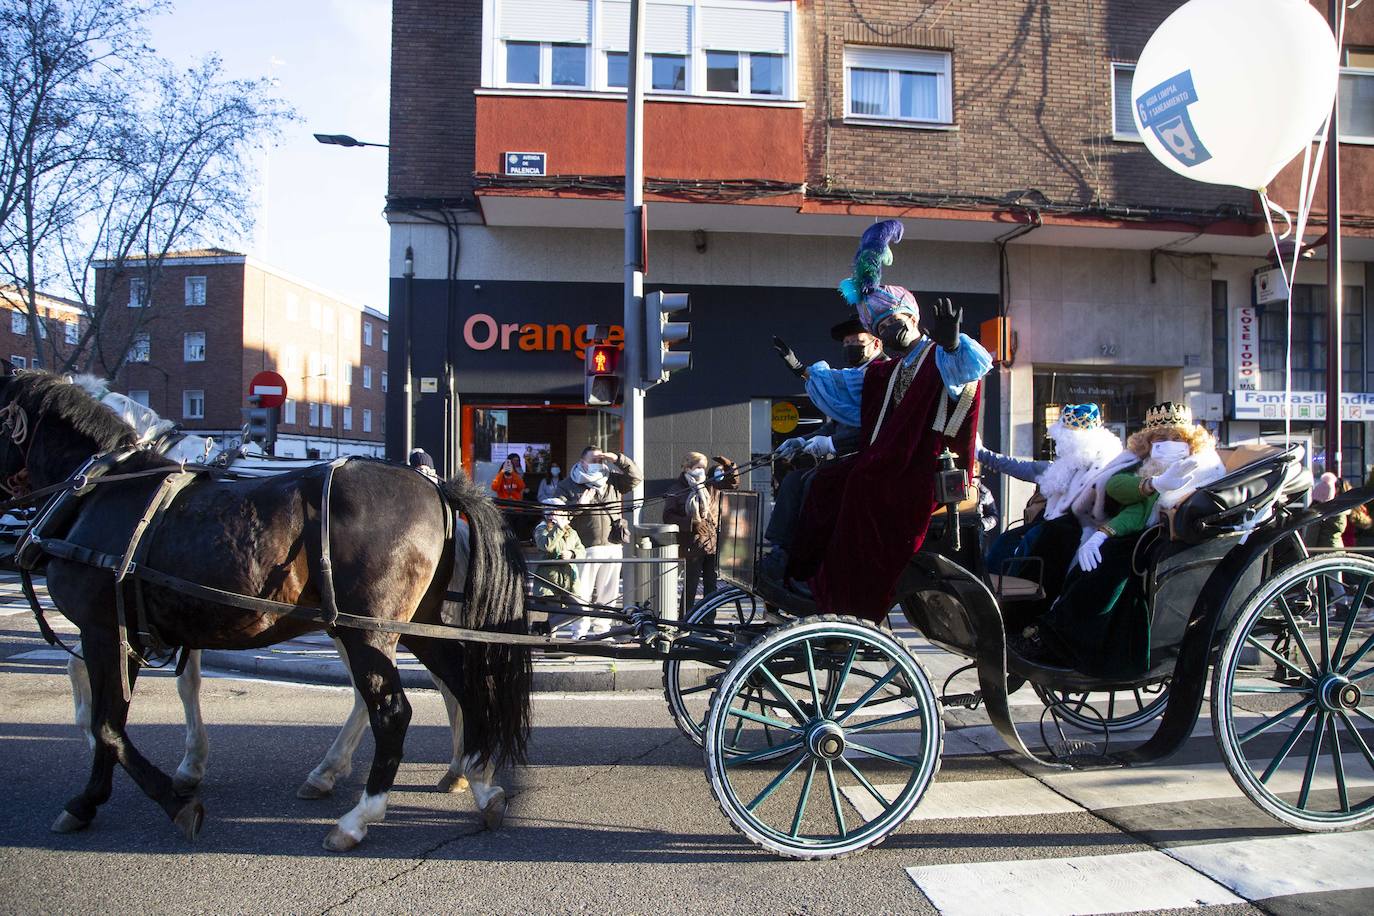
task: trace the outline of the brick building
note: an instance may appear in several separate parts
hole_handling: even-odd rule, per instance
[[[290,399],[280,411],[276,453],[300,457],[315,449],[325,458],[343,454],[380,454],[385,430],[385,400],[389,375],[386,364],[389,335],[386,315],[354,304],[239,253],[210,248],[171,255],[149,283],[149,273],[135,268],[116,277],[109,264],[97,264],[97,293],[112,303],[94,341],[97,371],[114,372],[114,387],[196,433],[233,439],[240,436],[249,381],[258,371],[275,370],[285,378]]]
[[[40,320],[38,331],[38,348],[35,349],[26,294],[16,287],[0,287],[0,305],[6,312],[0,316],[0,335],[8,329],[0,357],[7,357],[16,368],[36,368],[59,369],[80,352],[86,323],[79,303],[61,297],[40,293],[36,302]]]
[[[925,300],[947,294],[964,306],[967,330],[1003,317],[1013,354],[990,379],[982,433],[988,442],[1024,455],[1038,450],[1047,414],[1066,401],[1096,400],[1116,428],[1135,426],[1150,401],[1188,397],[1226,439],[1254,438],[1281,426],[1263,396],[1282,386],[1283,310],[1251,314],[1253,278],[1271,249],[1257,200],[1249,191],[1190,182],[1156,162],[1136,135],[1130,109],[1132,68],[1146,41],[1179,0],[941,3],[870,0],[846,4],[797,0],[658,0],[647,7],[645,150],[650,253],[646,286],[692,293],[695,367],[648,393],[646,443],[649,477],[669,479],[687,448],[744,457],[774,443],[771,406],[784,399],[809,414],[795,380],[775,363],[768,340],[780,333],[806,358],[836,358],[827,329],[846,315],[833,287],[846,273],[858,234],[876,218],[901,218],[907,231],[888,276]],[[415,374],[439,379],[417,396],[418,443],[482,471],[500,440],[549,444],[566,459],[592,426],[614,441],[616,422],[581,412],[579,361],[528,329],[620,320],[626,4],[617,0],[394,0],[389,191],[393,303],[414,302]],[[1374,248],[1374,8],[1350,11],[1341,81],[1347,390],[1367,393],[1366,294]],[[1295,390],[1321,390],[1323,380],[1324,247],[1299,273],[1294,328]],[[1237,382],[1234,323],[1244,313],[1262,324],[1258,391]],[[1356,476],[1374,457],[1365,445],[1370,423],[1350,423],[1346,467]],[[509,152],[543,153],[545,175],[507,174]],[[1297,178],[1291,167],[1272,184],[1276,201],[1295,202]],[[405,250],[413,251],[413,280],[404,279]],[[1313,236],[1325,229],[1319,192]],[[1319,448],[1320,425],[1302,423]]]

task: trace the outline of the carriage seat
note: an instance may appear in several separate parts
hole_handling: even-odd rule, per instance
[[[1303,497],[1312,487],[1312,477],[1301,461],[1302,452],[1299,446],[1282,447],[1260,444],[1245,444],[1218,450],[1227,472],[1224,477],[1200,488],[1168,513],[1170,539],[1190,544],[1198,544],[1221,533],[1244,530],[1271,508]]]

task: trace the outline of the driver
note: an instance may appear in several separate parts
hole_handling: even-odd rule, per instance
[[[890,245],[902,240],[902,224],[893,219],[875,224],[863,234],[851,276],[839,286],[865,328],[880,339],[890,359],[860,368],[833,369],[820,361],[805,371],[806,392],[824,413],[839,422],[861,429],[859,454],[816,471],[803,511],[803,523],[795,538],[786,574],[794,580],[809,581],[820,611],[846,613],[881,622],[891,608],[897,579],[923,541],[935,504],[934,485],[940,454],[948,445],[958,456],[966,472],[972,466],[981,379],[991,366],[990,354],[958,329],[962,313],[947,300],[938,300],[927,322],[927,335],[920,330],[918,303],[906,288],[881,285],[881,269],[892,262]]]

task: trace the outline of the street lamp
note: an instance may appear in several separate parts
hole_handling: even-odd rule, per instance
[[[389,144],[382,144],[360,141],[349,135],[339,134],[330,134],[314,133],[314,138],[320,143],[326,145],[336,145],[346,147],[360,147],[367,146],[389,148]]]

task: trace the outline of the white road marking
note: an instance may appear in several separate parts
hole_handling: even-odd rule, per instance
[[[59,660],[64,661],[68,658],[68,654],[64,651],[60,649],[35,649],[8,656],[6,660],[27,660],[42,661]]]
[[[1369,865],[1374,858],[1374,832],[1361,832],[1277,837],[1176,847],[1165,850],[1168,855],[1205,874],[1249,900],[1261,900],[1272,897],[1368,888],[1374,887],[1374,874]]]
[[[1074,813],[1082,811],[1079,806],[1033,779],[1025,778],[955,782],[937,782],[931,785],[909,819],[913,821]],[[879,815],[882,809],[867,791],[858,786],[846,786],[841,791],[867,821]],[[878,785],[877,789],[889,798],[895,798],[903,787],[899,785]]]
[[[1015,913],[1019,916],[1066,916],[1244,903],[1228,889],[1157,850],[1110,855],[927,866],[907,868],[908,875],[944,916],[984,916],[995,913]]]

